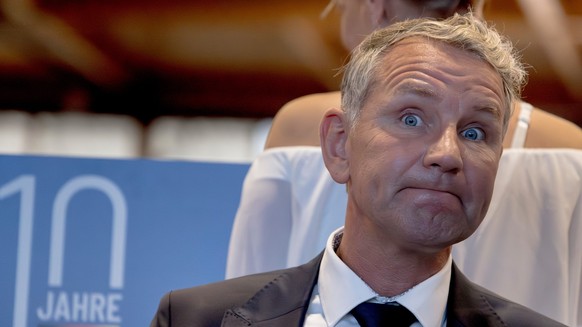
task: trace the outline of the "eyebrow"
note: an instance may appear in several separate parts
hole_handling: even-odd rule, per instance
[[[396,86],[394,90],[394,94],[399,95],[406,95],[410,94],[418,96],[429,99],[435,99],[437,100],[442,99],[442,95],[441,95],[436,91],[429,87],[422,86],[415,83],[407,83]],[[502,111],[496,105],[488,104],[482,105],[475,105],[474,108],[475,111],[490,113],[497,118],[503,118]]]
[[[501,110],[498,107],[494,106],[476,106],[475,109],[476,111],[489,113],[496,117],[501,119],[503,117],[502,114]]]

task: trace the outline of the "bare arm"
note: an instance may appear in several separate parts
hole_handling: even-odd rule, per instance
[[[331,107],[340,108],[340,92],[328,92],[330,93],[313,94],[296,99],[288,103],[280,109],[273,120],[272,126],[267,139],[265,149],[286,146],[299,146],[303,145],[312,146],[319,146],[319,125],[324,112]]]
[[[571,122],[560,117],[536,108],[532,114],[530,128],[527,135],[525,147],[528,148],[569,148],[582,149],[582,128]]]

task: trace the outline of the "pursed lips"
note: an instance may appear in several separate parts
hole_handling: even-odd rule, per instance
[[[408,189],[423,190],[432,192],[447,193],[452,195],[456,197],[461,203],[463,202],[459,194],[453,190],[449,188],[444,188],[424,186],[407,186],[409,187],[405,187],[400,191]]]

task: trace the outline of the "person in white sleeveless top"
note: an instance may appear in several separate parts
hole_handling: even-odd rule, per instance
[[[483,17],[483,11],[489,0],[332,0],[325,13],[329,12],[334,6],[338,8],[341,14],[341,39],[345,49],[352,50],[364,37],[375,29],[403,19],[424,16],[428,17],[443,18],[449,16],[455,12],[463,12],[471,9],[476,16]],[[293,100],[283,106],[275,116],[265,145],[266,149],[283,146],[289,146],[308,145],[319,146],[319,124],[324,112],[328,109],[340,107],[340,96],[339,91],[330,92],[307,95]],[[530,128],[524,144],[528,148],[575,148],[582,149],[582,129],[569,121],[538,108],[532,108]],[[520,103],[516,103],[504,145],[507,149],[518,121],[521,107]]]

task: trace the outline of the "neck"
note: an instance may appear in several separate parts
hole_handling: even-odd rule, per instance
[[[366,237],[355,235],[348,230],[344,230],[344,234],[337,252],[342,261],[376,292],[381,296],[392,297],[403,293],[432,276],[442,269],[446,263],[451,251],[450,246],[436,252],[430,252],[405,249],[387,243],[382,244],[366,235]]]

